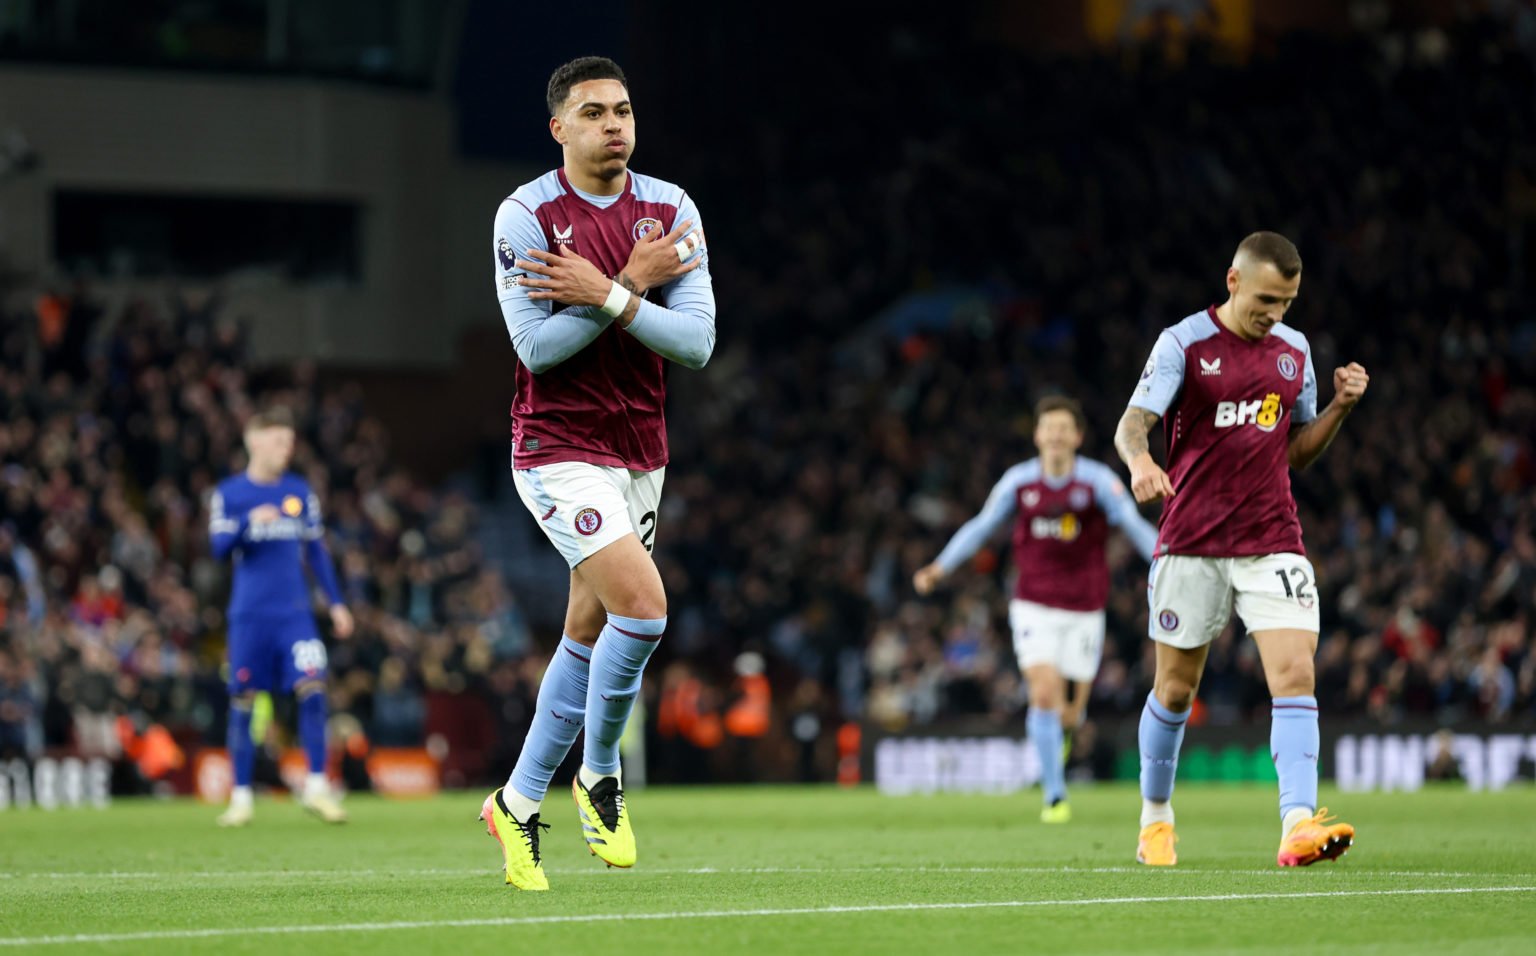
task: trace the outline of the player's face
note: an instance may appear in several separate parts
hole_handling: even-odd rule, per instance
[[[605,178],[616,176],[625,170],[635,144],[635,121],[627,90],[618,80],[602,79],[582,82],[573,86],[559,115],[550,120],[552,136],[566,149],[568,156]]]
[[[268,474],[279,474],[286,469],[293,453],[295,441],[295,432],[288,427],[273,426],[246,431],[245,440],[251,463],[258,471]]]
[[[1035,431],[1035,444],[1042,454],[1057,455],[1074,453],[1081,445],[1082,435],[1071,412],[1064,410],[1049,411],[1039,417]]]
[[[1233,307],[1232,314],[1243,336],[1252,340],[1261,339],[1283,320],[1286,313],[1298,294],[1301,277],[1300,273],[1287,280],[1273,263],[1267,263],[1247,264],[1241,269],[1235,267],[1228,270],[1227,282]]]

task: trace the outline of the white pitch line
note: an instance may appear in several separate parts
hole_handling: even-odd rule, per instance
[[[231,936],[366,932],[383,932],[417,929],[466,928],[637,921],[746,918],[803,915],[822,915],[1069,906],[1094,906],[1313,898],[1457,895],[1488,893],[1536,893],[1536,886],[1504,886],[1498,887],[1410,889],[1284,893],[1223,894],[1167,897],[1117,897],[1057,900],[1033,900],[882,904],[845,906],[625,914],[588,914],[311,925],[236,927],[30,937],[0,938],[0,947],[214,938]]]
[[[1047,867],[1012,866],[972,867],[949,866],[927,867],[887,867],[870,865],[861,867],[727,868],[705,867],[669,870],[644,869],[632,872],[658,874],[813,874],[817,873],[904,874],[922,873],[935,874],[1091,874],[1112,874],[1143,873],[1161,875],[1227,875],[1285,877],[1293,875],[1297,870],[1277,867],[1254,869],[1157,868],[1144,866],[1073,867],[1069,866]],[[1360,870],[1341,866],[1308,872],[1333,876],[1353,876],[1536,879],[1536,874],[1527,873],[1439,871],[1402,871]],[[586,869],[561,873],[562,877],[579,873],[602,876],[605,871]]]
[[[581,876],[620,878],[648,875],[700,875],[893,874],[1039,874],[1050,875],[1147,873],[1162,876],[1236,875],[1286,878],[1296,871],[1277,867],[1258,869],[1151,868],[1144,866],[1099,867],[961,866],[909,867],[869,865],[854,867],[744,867],[644,868],[616,873],[589,866],[569,870],[552,868],[547,871],[562,878]],[[0,872],[0,880],[43,879],[56,880],[79,879],[260,879],[288,877],[354,879],[360,877],[450,877],[500,875],[499,867],[477,868],[357,869],[173,871]],[[1347,866],[1308,871],[1311,876],[1343,877],[1350,876],[1424,878],[1536,879],[1536,874],[1492,872],[1373,870],[1354,869]]]
[[[1088,875],[1092,873],[1146,873],[1158,880],[1167,876],[1270,876],[1287,879],[1296,872],[1273,866],[1259,870],[1205,870],[1193,867],[931,867],[887,867],[868,865],[864,867],[720,867],[642,868],[615,872],[586,866],[567,870],[552,868],[547,872],[559,876],[601,876],[612,880],[644,876],[787,875],[802,873],[862,873],[871,877],[886,873],[895,876],[929,873],[940,876],[950,873],[1019,873],[1023,875]],[[79,870],[66,873],[0,873],[0,879],[272,879],[287,877],[306,879],[354,879],[364,876],[501,876],[501,867],[464,867],[417,870],[212,870]],[[1455,870],[1359,870],[1345,865],[1309,871],[1309,878],[1345,878],[1349,876],[1386,876],[1421,879],[1536,879],[1536,873],[1471,873]]]

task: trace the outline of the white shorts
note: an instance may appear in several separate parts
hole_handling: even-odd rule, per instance
[[[1043,664],[1053,665],[1066,679],[1073,681],[1092,681],[1096,674],[1101,660],[1105,634],[1105,612],[1065,610],[1016,599],[1009,604],[1009,617],[1013,632],[1015,654],[1021,669]]]
[[[1234,605],[1248,632],[1291,628],[1318,633],[1320,620],[1313,565],[1303,556],[1292,552],[1236,558],[1171,555],[1155,558],[1149,572],[1149,636],[1157,642],[1190,650],[1211,643],[1227,625]]]
[[[513,469],[514,481],[520,497],[547,536],[571,568],[628,533],[636,533],[648,553],[653,547],[665,468],[642,472],[581,462],[560,462],[527,469]]]

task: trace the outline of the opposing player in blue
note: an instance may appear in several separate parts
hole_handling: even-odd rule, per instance
[[[1017,661],[1029,689],[1028,731],[1042,763],[1042,823],[1066,823],[1072,818],[1065,784],[1066,743],[1081,720],[1102,653],[1109,579],[1104,550],[1111,525],[1122,530],[1145,560],[1151,561],[1157,532],[1141,515],[1121,482],[1107,465],[1078,455],[1087,424],[1079,403],[1063,396],[1049,396],[1037,403],[1034,439],[1040,457],[1012,466],[995,485],[981,512],[964,524],[934,561],[915,572],[914,588],[926,596],[1014,516],[1013,551],[1018,574],[1009,610]]]
[[[251,736],[252,708],[258,692],[293,692],[298,700],[298,731],[310,770],[301,797],[302,807],[329,823],[347,820],[326,779],[327,655],[313,616],[305,563],[327,597],[333,630],[339,639],[351,635],[354,619],[342,601],[332,561],[326,547],[318,500],[304,480],[287,472],[296,441],[292,418],[285,409],[275,409],[251,416],[243,433],[249,461],[246,471],[220,482],[209,507],[211,548],[214,558],[232,557],[235,569],[228,613],[230,710],[227,741],[235,779],[229,806],[218,819],[219,826],[240,827],[252,821],[255,744]]]

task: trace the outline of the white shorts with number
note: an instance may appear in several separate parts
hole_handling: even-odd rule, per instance
[[[1184,649],[1198,648],[1212,642],[1228,624],[1234,605],[1248,632],[1278,629],[1295,629],[1319,632],[1320,620],[1313,567],[1305,557],[1291,552],[1259,556],[1226,558],[1166,554],[1154,560],[1149,573],[1149,636],[1160,643]]]
[[[547,536],[571,568],[628,533],[635,533],[648,552],[653,548],[659,502],[666,468],[643,472],[581,462],[560,462],[527,469],[514,469],[514,481],[520,497]]]
[[[1095,677],[1101,660],[1105,633],[1105,612],[1064,610],[1015,598],[1009,604],[1009,617],[1013,632],[1015,654],[1021,670],[1044,664],[1053,665],[1066,679],[1074,681],[1090,681]]]

